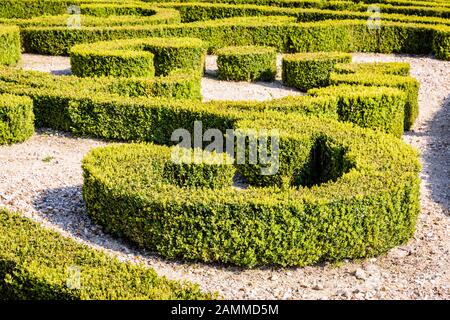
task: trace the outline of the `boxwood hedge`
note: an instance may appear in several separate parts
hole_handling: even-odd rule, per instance
[[[84,179],[83,194],[89,214],[94,221],[104,226],[108,232],[125,238],[139,245],[156,251],[166,257],[209,262],[213,261],[248,266],[273,264],[287,266],[306,265],[320,261],[367,257],[381,253],[408,240],[412,236],[419,211],[419,164],[415,151],[396,138],[335,121],[275,113],[263,119],[250,116],[233,124],[235,129],[276,128],[280,133],[280,172],[262,187],[251,185],[245,189],[235,189],[231,184],[217,188],[190,186],[181,186],[164,175],[165,168],[171,164],[171,149],[164,146],[131,144],[111,146],[92,150],[83,161]],[[248,165],[237,169],[240,174],[252,182],[255,171]]]
[[[352,57],[350,54],[329,52],[331,53],[320,52],[318,53],[300,53],[284,55],[282,61],[282,80],[285,85],[297,88],[301,90],[306,91],[312,88],[328,86],[331,73],[332,73],[335,64],[342,63],[348,63],[352,61]]]
[[[228,47],[217,50],[216,54],[217,54],[218,78],[224,80],[247,81],[255,81],[259,80],[264,81],[273,81],[275,78],[277,69],[276,64],[276,48],[256,46],[243,46],[241,47]]]
[[[19,60],[21,52],[20,36],[20,32],[18,27],[14,26],[0,26],[0,65],[14,66]]]
[[[29,97],[23,96],[18,96],[7,94],[0,94],[0,144],[7,144],[21,142],[29,138],[34,132],[34,123],[33,102]]]
[[[324,91],[318,97],[291,97],[264,102],[215,102],[203,103],[199,101],[177,101],[172,99],[135,97],[125,98],[127,91],[122,91],[115,80],[100,78],[96,79],[69,77],[60,78],[44,74],[0,69],[0,92],[9,92],[32,97],[34,102],[37,125],[72,131],[81,134],[86,134],[110,139],[154,141],[160,143],[167,143],[167,132],[171,132],[177,128],[190,126],[192,119],[196,117],[214,126],[217,122],[217,118],[225,118],[233,121],[242,114],[250,112],[262,113],[273,110],[278,112],[303,114],[354,122],[362,126],[388,132],[398,136],[402,134],[397,122],[406,105],[405,96],[396,88],[369,86],[348,90]],[[122,96],[111,94],[111,82]],[[164,134],[166,139],[159,140]]]
[[[148,38],[146,39],[118,40],[114,41],[85,44],[72,47],[70,54],[71,59],[72,73],[78,76],[86,77],[99,76],[142,77],[165,76],[178,69],[191,70],[197,71],[201,75],[203,72],[206,50],[205,45],[200,39],[192,38]]]
[[[151,269],[139,264],[123,263],[117,259],[63,236],[56,232],[44,228],[19,214],[10,212],[0,209],[0,276],[0,300],[53,300],[144,299],[209,299],[214,298],[215,294],[206,294],[200,291],[199,287],[187,282],[179,283],[159,276]],[[80,280],[70,278],[78,275],[71,274],[71,270],[79,272]]]

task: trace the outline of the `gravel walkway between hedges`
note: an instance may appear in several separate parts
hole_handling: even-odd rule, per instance
[[[197,263],[185,263],[168,261],[146,252],[129,246],[104,234],[99,227],[92,224],[86,215],[81,195],[82,175],[80,161],[89,149],[107,144],[98,140],[73,137],[69,134],[41,130],[33,138],[22,144],[0,147],[0,206],[20,211],[45,225],[73,238],[109,252],[123,260],[142,262],[152,267],[160,274],[173,279],[190,280],[199,284],[204,290],[217,291],[225,298],[296,299],[450,299],[450,175],[449,171],[450,155],[450,63],[427,58],[398,55],[354,54],[355,61],[405,61],[411,63],[413,76],[420,80],[420,115],[412,131],[405,135],[404,140],[420,150],[423,166],[421,203],[423,208],[414,238],[406,245],[394,249],[381,257],[359,261],[347,261],[337,264],[324,264],[302,268],[278,269],[271,268],[247,270],[234,267],[214,266]],[[54,61],[45,71],[68,70],[64,59],[25,55],[23,64],[27,69]],[[240,88],[239,84],[220,83],[220,98],[228,97]],[[203,91],[216,91],[208,87],[210,78],[203,82]],[[244,97],[253,99],[260,94],[248,91]]]

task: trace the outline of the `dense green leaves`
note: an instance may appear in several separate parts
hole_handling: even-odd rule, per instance
[[[0,144],[7,144],[21,142],[30,137],[34,132],[34,122],[33,103],[31,99],[27,97],[23,97],[6,94],[0,95]]]
[[[306,91],[312,88],[328,86],[330,77],[335,65],[339,63],[347,63],[351,62],[352,58],[350,54],[340,53],[301,53],[284,55],[282,62],[282,80],[285,85],[297,88],[301,90]]]
[[[241,81],[255,81],[259,80],[264,81],[274,81],[276,74],[276,52],[275,48],[255,46],[245,46],[241,47],[228,47],[220,49],[216,52],[217,56],[218,74],[218,79]]]
[[[0,299],[5,300],[13,299],[18,300],[38,299],[49,300],[62,299],[66,300],[129,299],[212,299],[215,295],[202,293],[197,286],[187,282],[182,283],[169,280],[163,277],[158,277],[154,270],[141,265],[121,262],[117,259],[61,235],[54,231],[50,231],[18,214],[0,209]]]
[[[8,26],[0,25],[0,65],[14,66],[19,60],[21,52],[20,35],[19,28],[15,26]]]
[[[280,172],[273,176],[267,176],[262,187],[253,183],[262,177],[254,174],[258,166],[237,167],[238,172],[251,183],[248,189],[233,188],[230,181],[219,189],[205,185],[179,184],[178,179],[164,174],[166,167],[171,168],[171,149],[164,146],[132,144],[95,149],[83,160],[84,178],[83,193],[89,215],[110,232],[151,250],[155,250],[166,257],[209,262],[215,261],[246,266],[273,264],[287,266],[305,265],[321,261],[372,256],[385,251],[408,240],[412,235],[419,210],[418,196],[419,188],[418,172],[420,168],[416,153],[397,138],[329,120],[271,113],[263,119],[255,116],[232,123],[234,129],[280,129]],[[184,171],[188,177],[197,177],[194,172]],[[225,122],[220,127],[228,127]]]

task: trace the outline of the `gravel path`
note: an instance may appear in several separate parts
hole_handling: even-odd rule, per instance
[[[152,267],[161,275],[174,279],[186,279],[200,284],[204,290],[220,292],[223,297],[231,299],[247,298],[269,299],[450,299],[450,178],[449,174],[450,152],[450,63],[429,58],[398,55],[354,54],[354,61],[405,61],[411,63],[412,75],[421,81],[420,98],[420,115],[412,131],[405,135],[404,140],[420,150],[423,165],[421,202],[422,210],[415,236],[408,244],[394,249],[381,257],[358,261],[347,261],[337,264],[324,264],[302,268],[282,269],[269,268],[248,270],[232,267],[168,261],[150,253],[129,246],[104,234],[99,227],[92,224],[86,215],[81,195],[82,175],[80,160],[90,148],[105,145],[101,140],[83,139],[52,131],[40,131],[28,141],[22,144],[0,147],[0,204],[12,210],[17,210],[53,229],[93,246],[107,251],[123,260],[140,261]],[[239,84],[223,83],[211,92],[219,90],[219,100],[224,94],[230,94],[229,85],[239,89]],[[46,71],[66,70],[67,66],[55,62],[52,67],[46,67]],[[208,81],[203,81],[204,91],[210,90]],[[26,68],[31,68],[26,55],[23,64]],[[243,96],[253,99],[253,93],[249,91]],[[42,63],[48,63],[52,58],[45,58]],[[32,56],[36,66],[38,57]]]

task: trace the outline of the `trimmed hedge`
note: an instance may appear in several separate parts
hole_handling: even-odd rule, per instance
[[[409,63],[395,62],[376,62],[374,63],[348,63],[336,64],[334,67],[334,72],[341,74],[347,74],[364,73],[368,74],[370,73],[385,74],[405,76],[410,76],[410,67]]]
[[[254,46],[244,46],[242,47],[228,47],[220,49],[216,51],[217,56],[218,74],[218,79],[241,81],[273,81],[275,78],[277,70],[276,61],[276,52],[275,48]]]
[[[384,22],[379,30],[367,30],[366,21],[358,20],[325,21],[306,23],[295,23],[292,17],[279,16],[275,17],[256,17],[237,18],[161,26],[119,26],[107,28],[101,27],[89,27],[78,29],[69,29],[61,27],[30,27],[21,29],[24,49],[28,52],[57,55],[66,54],[71,46],[75,44],[122,38],[163,37],[196,37],[208,42],[210,50],[228,46],[245,45],[259,45],[276,47],[278,51],[285,52],[341,51],[346,52],[359,51],[412,53],[421,54],[435,53],[436,57],[442,59],[450,59],[448,54],[450,34],[450,27],[392,22]]]
[[[338,63],[350,63],[353,57],[349,54],[341,53],[321,53],[301,53],[284,55],[282,61],[282,80],[284,85],[294,87],[301,90],[306,91],[312,88],[328,86],[330,77],[335,65]]]
[[[160,143],[170,143],[166,140],[159,140],[164,132],[171,132],[177,128],[189,126],[191,117],[197,117],[214,128],[218,118],[233,121],[249,112],[264,113],[271,110],[283,113],[294,113],[354,122],[362,126],[400,135],[396,122],[397,118],[396,106],[400,103],[407,104],[404,100],[404,96],[392,88],[366,87],[359,88],[355,86],[352,92],[345,93],[338,90],[318,97],[307,96],[291,97],[264,102],[216,102],[202,103],[198,101],[173,101],[165,99],[141,99],[110,96],[112,79],[90,79],[71,77],[60,78],[35,72],[13,71],[0,71],[0,92],[11,92],[16,94],[32,96],[34,102],[37,125],[110,139],[152,141]],[[363,116],[367,107],[371,112],[371,117]],[[118,87],[118,92],[125,93]]]
[[[21,53],[20,34],[19,28],[15,26],[3,26],[3,24],[0,28],[0,65],[4,65],[11,66],[15,65],[19,61]]]
[[[415,151],[396,138],[333,121],[274,113],[267,116],[265,120],[252,117],[234,123],[233,128],[244,130],[251,128],[278,129],[280,133],[280,171],[273,179],[289,183],[267,187],[250,187],[246,189],[236,189],[231,186],[215,189],[208,188],[182,187],[164,178],[164,167],[170,163],[171,149],[163,146],[145,145],[116,145],[92,150],[83,161],[84,179],[83,195],[91,218],[111,233],[125,238],[139,245],[158,252],[165,257],[208,262],[216,261],[246,266],[266,265],[299,266],[318,262],[373,256],[405,242],[412,236],[419,211],[419,163]],[[248,180],[252,180],[255,171],[245,166],[237,169]],[[215,127],[230,127],[225,122]]]
[[[418,93],[420,84],[416,79],[409,77],[377,73],[368,74],[364,73],[355,73],[353,74],[332,74],[330,78],[331,84],[338,85],[344,84],[349,85],[377,86],[388,87],[392,87],[400,89],[406,93],[407,101],[404,112],[405,117],[404,124],[404,129],[409,130],[415,122],[419,112]]]
[[[45,229],[34,222],[17,214],[0,209],[0,276],[0,300],[83,300],[150,299],[154,300],[159,299],[213,299],[216,295],[202,293],[197,285],[186,282],[181,283],[157,276],[155,271],[144,266],[121,262],[117,259],[60,235],[59,233]],[[70,267],[79,270],[81,287],[77,289],[77,278],[72,281]]]
[[[332,86],[324,88],[309,90],[308,94],[316,96],[330,95],[338,98],[338,107],[337,111],[339,120],[352,122],[362,127],[375,129],[392,134],[400,138],[403,134],[404,130],[405,114],[405,106],[408,103],[406,94],[401,90],[393,88],[383,87],[372,87],[339,85],[341,86]]]
[[[30,98],[6,94],[0,94],[0,145],[5,144],[9,144],[24,141],[33,135],[34,131],[34,122],[33,103]]]
[[[70,53],[72,70],[72,74],[83,77],[102,76],[135,77],[152,77],[156,73],[157,76],[165,76],[178,69],[184,69],[197,70],[200,74],[203,72],[205,55],[206,53],[205,45],[201,40],[194,38],[148,38],[146,39],[118,40],[114,41],[93,43],[73,46]]]

